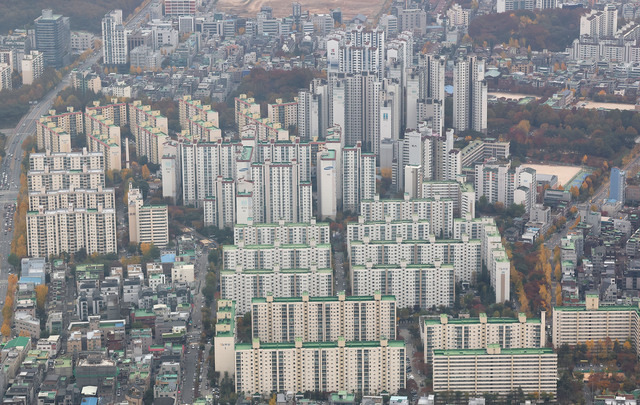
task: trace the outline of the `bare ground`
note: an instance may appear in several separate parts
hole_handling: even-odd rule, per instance
[[[385,2],[384,0],[317,0],[319,1],[298,0],[302,5],[303,11],[308,10],[312,13],[328,13],[330,9],[340,8],[343,14],[343,18],[351,18],[360,13],[371,18],[375,17],[379,12]],[[291,5],[294,0],[218,0],[216,6],[218,10],[246,17],[254,17],[263,5],[272,6],[274,17],[282,17],[291,15],[292,11]]]

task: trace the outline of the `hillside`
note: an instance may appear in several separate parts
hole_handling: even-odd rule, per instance
[[[32,27],[34,19],[40,16],[42,8],[51,8],[55,13],[70,17],[71,30],[84,30],[99,33],[101,29],[101,18],[109,11],[113,9],[123,9],[123,15],[129,15],[141,4],[143,0],[22,0],[18,2],[11,0],[0,0],[0,34],[5,34],[12,30],[19,28]]]
[[[486,42],[488,46],[494,46],[503,43],[509,43],[510,39],[519,41],[520,45],[531,46],[531,50],[538,51],[545,49],[552,51],[564,51],[579,34],[580,16],[587,11],[583,9],[551,9],[535,12],[523,10],[504,13],[483,15],[472,20],[469,27],[469,34],[476,44],[482,45]]]

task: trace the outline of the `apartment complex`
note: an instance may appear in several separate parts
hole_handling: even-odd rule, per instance
[[[358,142],[353,146],[345,146],[343,150],[342,163],[343,176],[342,187],[342,193],[343,211],[356,212],[359,210],[361,201],[371,199],[375,196],[376,190],[376,158],[375,154],[363,152],[362,147],[362,143]]]
[[[233,270],[221,270],[220,275],[220,289],[222,299],[235,300],[237,313],[242,314],[251,311],[252,299],[258,297],[265,297],[270,294],[280,297],[290,297],[301,296],[305,291],[311,296],[330,296],[333,292],[333,271],[331,267],[321,267],[311,266],[307,268],[295,268],[291,269],[281,268],[276,264],[267,269],[244,269],[240,267]]]
[[[472,282],[481,269],[481,240],[470,240],[465,234],[461,240],[443,240],[435,239],[432,234],[428,240],[405,240],[398,238],[394,241],[372,241],[365,237],[362,241],[350,241],[349,255],[352,266],[364,266],[369,263],[373,265],[398,265],[402,262],[413,265],[432,265],[437,262],[454,266],[456,281],[461,282]]]
[[[71,152],[71,147],[72,139],[84,132],[84,126],[83,113],[80,111],[74,111],[72,107],[68,107],[66,112],[60,114],[56,114],[55,110],[48,111],[49,113],[42,116],[36,121],[36,138],[38,150],[48,150],[54,153],[61,152]]]
[[[318,342],[335,341],[342,337],[348,341],[374,341],[383,338],[392,340],[396,339],[396,298],[389,295],[347,296],[342,292],[335,296],[311,296],[307,293],[294,297],[275,297],[270,294],[265,297],[252,299],[251,317],[253,338],[259,338],[261,342],[277,343],[282,342],[294,342],[296,338],[300,338],[305,342]]]
[[[213,341],[215,349],[215,371],[219,373],[223,377],[226,372],[229,376],[233,376],[235,372],[235,364],[236,322],[235,302],[230,300],[220,299],[217,302],[215,333]]]
[[[117,252],[116,229],[116,214],[114,208],[104,208],[100,206],[96,209],[90,209],[69,207],[64,209],[50,210],[41,209],[27,212],[26,219],[28,256],[41,257],[57,256],[64,252],[74,253],[81,249],[85,249],[88,254],[97,253],[101,254]]]
[[[330,231],[328,223],[316,223],[316,219],[312,218],[309,223],[288,223],[284,221],[280,221],[276,223],[271,223],[255,224],[251,221],[247,224],[238,224],[234,226],[234,244],[238,245],[242,241],[247,245],[252,245],[273,244],[277,241],[284,244],[309,244],[313,239],[316,243],[323,244],[330,244]]]
[[[223,270],[234,270],[239,267],[246,269],[267,270],[278,266],[283,269],[309,268],[313,266],[320,268],[331,268],[331,244],[318,244],[313,240],[308,244],[282,244],[277,240],[273,245],[246,245],[241,242],[237,245],[223,245]]]
[[[520,389],[526,394],[539,394],[546,393],[555,397],[557,390],[557,355],[549,348],[502,349],[498,344],[491,344],[485,349],[433,350],[433,388],[435,392],[460,392],[472,394],[481,394],[488,393],[504,395]]]
[[[363,265],[351,265],[351,272],[352,294],[357,295],[371,295],[378,291],[384,294],[396,296],[398,308],[414,308],[429,309],[441,307],[449,307],[453,305],[455,298],[455,283],[454,266],[436,262],[432,264],[414,265],[401,262],[396,265],[374,265],[370,263]]]
[[[564,344],[571,345],[583,344],[589,341],[597,341],[609,339],[620,342],[629,341],[638,353],[640,314],[639,306],[601,306],[598,294],[587,294],[585,304],[578,306],[557,306],[553,308],[553,324],[552,339],[553,345],[557,348]]]
[[[236,392],[268,394],[275,392],[303,392],[307,391],[330,392],[340,391],[361,392],[365,395],[379,395],[384,392],[396,392],[405,387],[405,362],[406,350],[404,342],[388,340],[347,342],[342,338],[332,342],[302,342],[301,338],[292,343],[262,343],[257,338],[250,344],[235,344],[235,374]]]
[[[453,319],[442,313],[438,319],[426,319],[421,326],[421,333],[425,347],[424,353],[425,363],[431,363],[433,359],[433,352],[437,350],[484,349],[493,344],[497,344],[504,349],[527,348],[541,348],[546,346],[546,322],[544,310],[539,318],[527,319],[526,315],[522,313],[518,314],[518,318],[489,318],[485,313],[481,313],[478,318],[463,318]]]
[[[451,237],[453,225],[453,217],[454,205],[453,200],[436,195],[432,198],[418,199],[413,199],[406,193],[403,199],[380,199],[379,195],[375,195],[373,199],[364,200],[361,204],[360,213],[365,222],[378,221],[386,221],[388,217],[393,221],[413,221],[415,217],[419,220],[426,220],[430,225],[431,233],[439,237],[447,238]]]
[[[363,240],[366,236],[372,240],[384,241],[395,241],[399,238],[410,240],[427,240],[430,236],[430,223],[426,220],[418,220],[416,215],[412,220],[391,221],[391,217],[386,217],[384,221],[365,222],[363,217],[359,216],[357,224],[351,222],[347,224],[347,242],[352,241]]]

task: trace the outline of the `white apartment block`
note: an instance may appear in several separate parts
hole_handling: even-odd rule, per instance
[[[104,185],[104,157],[99,153],[91,153],[85,149],[81,152],[61,153],[31,153],[29,162],[30,166],[27,174],[28,192],[35,192],[75,189],[96,189]]]
[[[475,192],[472,185],[467,183],[456,181],[424,181],[422,184],[419,197],[425,199],[434,199],[438,195],[443,199],[451,199],[453,202],[453,216],[459,218],[468,214],[475,218]]]
[[[361,241],[351,241],[349,251],[350,263],[352,267],[357,265],[364,266],[369,263],[373,265],[398,265],[402,263],[422,265],[432,265],[438,262],[445,264],[454,265],[456,282],[472,282],[481,270],[481,240],[470,240],[465,234],[461,240],[437,240],[432,236],[427,240],[419,240],[415,241],[398,238],[394,241],[373,241],[366,237]]]
[[[317,297],[304,293],[300,296],[292,297],[275,297],[271,295],[253,299],[251,312],[252,328],[252,336],[265,343],[294,342],[297,337],[306,342],[316,342],[335,341],[342,337],[349,341],[374,341],[382,338],[396,340],[396,301],[394,296],[377,294],[365,296],[347,296],[342,292],[335,296]]]
[[[435,392],[453,391],[474,394],[480,394],[489,393],[503,395],[521,389],[526,394],[538,394],[547,393],[555,397],[557,390],[557,355],[549,348],[502,349],[497,345],[489,345],[488,349],[444,350],[434,350],[433,367],[433,388]]]
[[[600,306],[598,294],[587,294],[585,304],[580,306],[565,307],[557,306],[553,308],[553,322],[552,339],[553,345],[556,349],[565,344],[572,346],[590,341],[597,342],[608,338],[614,341],[624,342],[628,340],[632,345],[634,349],[638,354],[640,315],[639,306]]]
[[[447,22],[449,27],[468,27],[469,21],[470,10],[464,9],[458,4],[454,2],[447,12],[447,16],[448,20]]]
[[[343,150],[342,163],[343,176],[342,187],[342,193],[343,211],[358,212],[361,201],[374,198],[376,191],[376,156],[371,153],[366,153],[362,151],[362,146],[359,141],[355,146],[345,146]]]
[[[499,160],[505,160],[509,158],[510,154],[510,142],[506,142],[473,140],[461,150],[462,156],[462,167],[471,167],[476,163],[481,163],[486,160],[493,158]]]
[[[161,115],[160,111],[156,110],[152,110],[150,105],[143,105],[140,100],[136,100],[128,104],[128,119],[131,131],[137,144],[140,135],[139,132],[139,127],[144,123],[149,127],[158,129],[158,131],[164,134],[168,134],[168,118]]]
[[[333,292],[333,270],[329,267],[322,268],[314,266],[304,269],[289,269],[275,265],[268,269],[243,269],[240,265],[232,270],[222,270],[220,274],[221,298],[235,301],[238,315],[251,311],[251,302],[253,298],[266,296],[270,294],[279,297],[290,297],[299,296],[306,292],[311,296],[330,296]]]
[[[398,308],[414,308],[429,309],[452,306],[455,298],[455,283],[454,266],[437,262],[432,265],[407,264],[405,261],[397,265],[374,265],[370,263],[366,265],[351,265],[351,277],[352,291],[354,295],[369,295],[379,293],[396,296]]]
[[[335,150],[318,151],[317,158],[317,194],[318,206],[317,215],[323,219],[328,218],[335,219],[337,214],[338,187],[339,185],[338,180],[341,176],[341,172],[339,166],[339,161]]]
[[[92,106],[87,107],[85,110],[85,115],[92,116],[101,117],[100,120],[111,120],[113,125],[120,127],[128,124],[128,105],[124,102],[119,102],[116,98],[112,98],[110,103],[101,106],[99,101],[94,101]],[[94,129],[96,124],[101,125],[100,123],[94,123],[92,124]]]
[[[285,102],[281,99],[276,99],[274,103],[267,104],[268,117],[271,122],[281,124],[284,129],[294,126],[297,126],[298,114],[298,103],[296,98],[293,102]]]
[[[163,132],[159,127],[151,126],[147,122],[143,122],[138,127],[138,136],[136,141],[137,157],[146,156],[148,161],[154,164],[160,164],[163,156],[163,146],[169,139],[167,132]]]
[[[6,63],[0,63],[0,91],[5,90],[12,90],[12,76],[13,70],[12,66]]]
[[[55,110],[51,110],[48,114],[42,116],[36,122],[36,137],[38,150],[48,150],[52,152],[71,152],[71,139],[79,135],[84,132],[84,123],[83,118],[84,114],[80,111],[73,111],[73,107],[68,107],[67,112],[60,114],[56,114]]]
[[[431,227],[431,232],[438,237],[448,238],[451,237],[453,222],[453,200],[439,197],[439,195],[435,195],[433,199],[411,199],[408,194],[405,194],[404,199],[380,199],[378,194],[372,199],[361,201],[360,215],[364,218],[364,222],[385,221],[388,216],[393,221],[412,221],[415,215],[420,220],[424,220],[428,221]]]
[[[510,300],[510,263],[503,245],[501,237],[495,222],[490,222],[485,225],[481,234],[482,252],[482,259],[489,272],[491,284],[494,289],[496,298],[496,302],[504,302]]]
[[[101,254],[117,252],[116,225],[116,216],[115,209],[109,208],[104,208],[100,206],[96,209],[70,208],[46,211],[42,209],[37,211],[29,211],[26,216],[27,230],[27,250],[29,256],[42,257],[57,256],[64,252],[72,254],[83,248],[89,255],[95,253]]]
[[[251,164],[251,177],[253,181],[253,221],[270,223],[282,220],[289,222],[309,222],[312,216],[312,184],[308,181],[303,181],[300,177],[300,169],[296,160],[292,158],[292,161],[255,163]]]
[[[100,186],[96,189],[69,189],[63,190],[37,191],[30,192],[28,196],[29,200],[29,210],[35,211],[41,208],[45,210],[54,210],[67,208],[71,205],[77,208],[97,209],[98,205],[107,208],[115,208],[115,193],[113,188],[103,188]]]
[[[236,187],[236,182],[229,178],[225,179],[218,175],[215,184],[215,191],[213,195],[206,198],[202,202],[204,214],[204,222],[206,226],[216,226],[221,229],[225,227],[232,227],[238,220],[237,209],[236,204],[240,209],[243,205],[244,199],[240,198],[245,193],[237,192]],[[246,209],[252,212],[251,205]],[[250,193],[246,193],[248,198],[252,197]]]
[[[317,223],[313,217],[309,223],[289,223],[282,221],[275,223],[255,224],[251,222],[247,224],[238,224],[234,226],[234,244],[238,245],[242,241],[247,245],[271,245],[278,241],[284,244],[309,244],[313,240],[320,244],[330,244],[330,231],[328,223]]]
[[[504,349],[521,348],[541,348],[546,346],[546,325],[545,312],[543,311],[540,318],[527,319],[526,315],[522,313],[518,314],[518,318],[490,318],[484,313],[479,314],[479,318],[465,318],[453,319],[442,313],[438,319],[426,319],[421,326],[421,333],[424,345],[424,362],[430,364],[433,360],[433,350],[484,349],[495,343]]]
[[[197,117],[202,120],[207,122],[211,122],[215,127],[219,127],[219,119],[218,112],[212,110],[210,105],[202,105],[200,100],[192,100],[191,96],[186,95],[181,99],[179,101],[179,119],[182,130],[189,129],[189,122],[192,118]]]
[[[123,24],[122,10],[112,10],[103,17],[102,21],[103,63],[106,65],[126,65],[128,61],[128,48],[127,39],[128,33]]]
[[[104,156],[106,170],[121,170],[121,146],[120,127],[115,125],[113,120],[103,115],[98,114],[98,110],[91,110],[87,109],[85,116],[85,132],[87,140],[87,147],[90,152],[101,152]]]
[[[365,222],[361,215],[356,223],[351,222],[347,224],[347,243],[356,240],[362,240],[367,236],[370,240],[383,241],[395,241],[398,237],[408,240],[428,240],[431,234],[430,229],[429,222],[425,220],[419,220],[415,215],[412,220],[402,221],[392,221],[390,217],[386,217],[384,221]]]
[[[487,86],[484,76],[485,63],[474,56],[467,56],[456,61],[454,66],[453,83],[454,88],[453,113],[453,126],[456,132],[462,132],[470,129],[479,132],[486,132],[487,126]]]
[[[248,245],[241,241],[236,245],[223,245],[223,269],[228,270],[234,270],[239,266],[245,269],[256,269],[263,270],[278,266],[284,269],[298,269],[302,268],[307,269],[313,266],[320,268],[331,268],[331,248],[330,244],[320,244],[315,242],[315,240],[311,240],[309,244],[282,244],[278,241],[271,245]]]
[[[360,392],[365,395],[379,395],[383,392],[394,394],[405,387],[405,363],[406,351],[404,342],[383,340],[368,342],[347,342],[342,338],[334,342],[304,342],[297,340],[293,343],[262,343],[256,338],[252,344],[235,344],[236,368],[235,372],[236,392],[248,394],[252,393],[269,394],[273,392],[300,391],[335,392],[339,391]]]
[[[236,314],[234,301],[219,299],[217,302],[215,333],[213,340],[215,355],[215,370],[219,375],[224,376],[226,372],[229,376],[233,376],[235,372],[235,345],[236,327],[235,322]]]
[[[169,243],[168,222],[168,209],[167,205],[144,205],[141,190],[129,187],[128,194],[128,212],[129,238],[131,243],[150,243],[159,248],[165,247]]]
[[[34,50],[29,53],[24,55],[21,61],[22,75],[22,79],[23,85],[32,85],[44,72],[44,57],[42,52],[36,51]]]

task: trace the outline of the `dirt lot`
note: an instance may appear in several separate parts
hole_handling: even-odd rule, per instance
[[[378,13],[385,2],[384,0],[317,0],[319,1],[298,0],[302,5],[302,11],[308,10],[312,13],[328,13],[330,9],[341,8],[343,15],[343,22],[345,18],[349,19],[360,13],[372,18]],[[274,17],[282,17],[292,15],[292,9],[291,5],[294,0],[218,0],[216,7],[218,10],[246,17],[254,17],[263,5],[267,5],[272,7]]]

